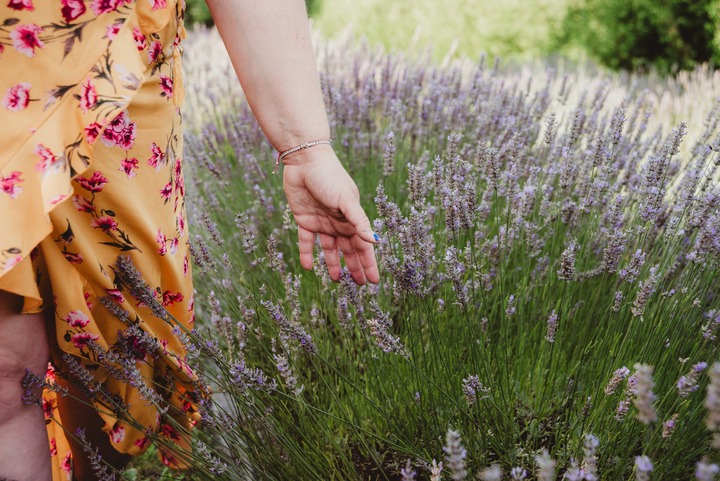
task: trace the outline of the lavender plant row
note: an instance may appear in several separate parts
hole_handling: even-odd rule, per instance
[[[678,81],[612,77],[541,70],[537,77],[477,61],[430,67],[421,59],[354,46],[321,44],[320,67],[336,150],[356,181],[381,242],[376,249],[382,276],[381,284],[356,287],[347,276],[338,285],[330,282],[320,253],[312,273],[299,269],[295,227],[285,204],[280,175],[272,175],[273,154],[236,87],[226,60],[214,53],[187,63],[196,79],[185,114],[192,125],[185,141],[192,202],[198,328],[187,341],[198,351],[196,362],[216,396],[201,405],[203,417],[195,436],[201,447],[192,453],[196,475],[216,479],[514,479],[715,479],[720,443],[720,367],[718,363],[720,224],[718,79],[715,73],[699,70],[684,91],[703,81],[715,98],[698,105],[686,123],[656,110],[668,97],[653,93]],[[209,50],[215,34],[198,32],[187,52]]]

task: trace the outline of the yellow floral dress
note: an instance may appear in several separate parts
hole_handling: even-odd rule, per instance
[[[160,303],[185,326],[193,326],[193,304],[182,167],[181,100],[180,59],[184,0],[2,0],[0,7],[0,261],[0,288],[24,297],[24,312],[33,313],[49,308],[55,313],[49,336],[53,356],[47,379],[81,365],[98,387],[131,414],[135,424],[117,419],[106,399],[94,401],[112,443],[119,451],[135,455],[145,451],[154,432],[181,443],[176,425],[189,426],[197,416],[189,386],[194,376],[187,364],[176,326],[152,315],[148,306],[131,295],[117,274],[116,263],[120,256],[130,256]],[[71,479],[72,457],[61,427],[53,393],[46,390],[43,399],[56,481]],[[112,352],[129,353],[144,381],[176,409],[159,413],[138,384],[125,382],[112,373]],[[179,464],[166,454],[164,461]]]

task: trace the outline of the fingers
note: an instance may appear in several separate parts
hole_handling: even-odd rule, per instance
[[[300,226],[298,226],[298,234],[299,246],[300,262],[302,267],[307,270],[312,270],[313,264],[313,251],[315,238],[315,234],[307,230]]]
[[[362,285],[366,283],[366,278],[363,265],[354,246],[351,238],[343,237],[338,238],[338,244],[341,251],[342,251],[345,263],[355,283]]]
[[[320,234],[320,239],[324,254],[326,263],[330,277],[334,281],[339,281],[341,273],[341,267],[337,242],[335,237],[327,234]]]
[[[358,250],[358,257],[361,263],[366,280],[374,284],[379,283],[379,273],[373,245],[361,241],[363,245]]]
[[[379,242],[379,238],[373,231],[370,222],[364,210],[357,199],[358,198],[348,196],[345,200],[345,205],[340,207],[345,217],[354,227],[357,235],[363,240],[372,244]]]

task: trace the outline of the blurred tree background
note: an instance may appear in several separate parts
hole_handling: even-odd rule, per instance
[[[329,37],[340,35],[349,28],[356,35],[366,37],[372,43],[379,43],[390,49],[422,48],[429,44],[435,48],[436,58],[440,59],[447,53],[477,58],[481,53],[521,60],[560,55],[574,59],[588,57],[611,69],[643,71],[655,69],[661,73],[672,73],[705,62],[720,65],[720,0],[507,0],[501,3],[482,0],[397,0],[390,2],[378,0],[305,0],[316,29]],[[204,0],[187,0],[187,17],[189,24],[213,25]]]
[[[186,21],[188,25],[199,24],[210,26],[213,24],[212,18],[206,5],[205,0],[186,0]],[[308,11],[311,16],[313,16],[318,12],[320,3],[318,0],[305,0]]]

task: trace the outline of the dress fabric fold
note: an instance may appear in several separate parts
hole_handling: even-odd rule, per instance
[[[0,6],[0,289],[23,296],[23,313],[47,313],[52,357],[47,377],[72,375],[70,368],[90,373],[97,388],[116,399],[115,405],[99,399],[94,402],[114,448],[134,456],[146,450],[155,433],[183,444],[177,426],[190,427],[197,417],[193,389],[195,375],[187,364],[178,324],[191,329],[194,319],[192,286],[184,196],[180,61],[182,48],[184,0],[9,0]],[[71,479],[72,457],[63,431],[55,393],[48,389],[42,394],[55,481]],[[158,302],[172,315],[172,323],[153,314],[149,306],[135,298],[117,273],[117,259],[127,256],[136,266]],[[119,379],[106,353],[128,352],[144,382],[174,407],[162,414],[148,398],[144,385]],[[133,420],[119,419],[117,405],[125,407]],[[183,466],[166,452],[162,458],[168,465]]]

